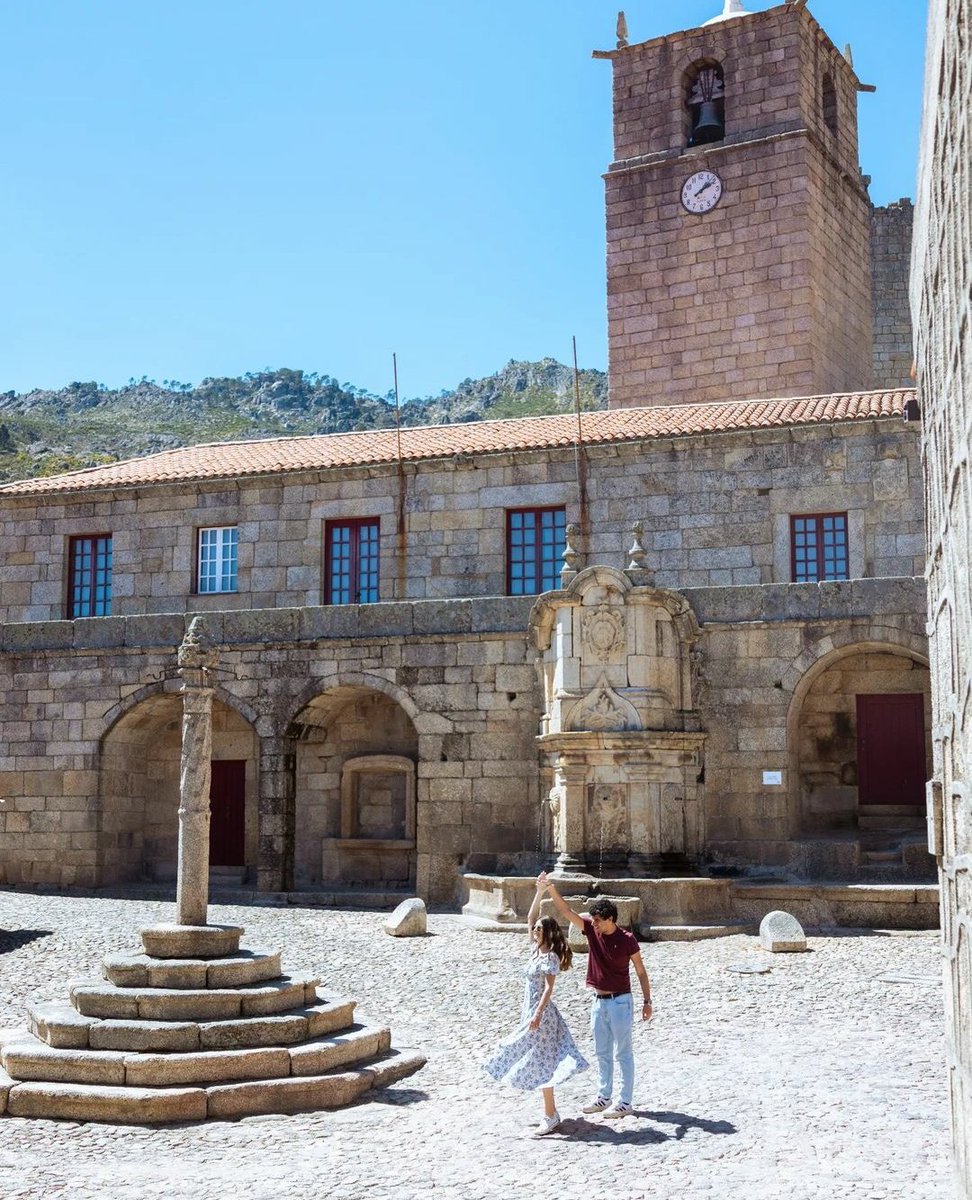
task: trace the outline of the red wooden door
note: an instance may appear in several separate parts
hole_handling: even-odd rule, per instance
[[[245,864],[245,760],[217,760],[212,762],[210,797],[211,818],[210,831],[210,866],[241,866]]]
[[[922,693],[857,695],[859,805],[925,805],[926,771],[924,715]]]

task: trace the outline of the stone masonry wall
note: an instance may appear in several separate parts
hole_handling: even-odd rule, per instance
[[[0,512],[0,621],[57,621],[65,614],[68,538],[76,533],[113,533],[113,613],[120,615],[319,605],[322,599],[324,526],[328,519],[371,516],[381,519],[381,599],[406,599],[499,595],[506,590],[505,512],[508,507],[564,504],[569,520],[579,521],[573,451],[566,449],[422,463],[407,470],[405,564],[398,561],[394,468],[335,471],[226,484],[165,485],[80,500],[66,496],[8,501]],[[917,424],[896,419],[742,432],[588,448],[588,537],[580,542],[581,562],[623,566],[633,520],[643,520],[648,561],[659,586],[675,588],[763,584],[790,580],[789,514],[847,511],[851,576],[914,576],[924,562]],[[198,526],[233,523],[239,527],[239,592],[230,596],[193,594],[193,558]]]
[[[929,620],[933,679],[935,774],[929,788],[929,840],[938,858],[941,884],[943,945],[946,962],[946,1057],[952,1105],[957,1194],[972,1198],[972,811],[972,600],[968,570],[972,555],[972,241],[972,67],[969,52],[972,0],[932,0],[930,7],[912,289],[918,382],[925,426],[926,512],[928,539]]]
[[[462,869],[521,873],[541,862],[539,834],[541,761],[534,740],[541,723],[542,695],[527,632],[530,598],[429,602],[212,614],[206,632],[220,647],[219,707],[234,714],[220,723],[237,751],[248,728],[257,749],[256,844],[247,851],[261,887],[277,890],[298,881],[314,883],[321,838],[334,831],[325,811],[336,780],[327,775],[342,756],[355,752],[414,752],[417,763],[417,891],[433,903],[455,904]],[[0,724],[7,740],[0,761],[0,882],[95,886],[118,880],[148,826],[151,841],[163,837],[162,827],[125,807],[129,780],[145,795],[146,740],[160,743],[147,771],[172,791],[177,745],[163,746],[179,700],[171,670],[189,615],[97,619],[0,627]],[[844,583],[694,589],[684,593],[702,623],[699,715],[707,736],[702,796],[705,854],[717,862],[776,866],[790,862],[798,826],[798,772],[790,757],[797,738],[788,729],[804,676],[860,644],[920,658],[924,651],[921,580],[862,580]],[[384,735],[359,721],[364,696],[373,696]],[[334,754],[322,758],[312,730],[324,719]],[[134,724],[143,730],[127,752],[113,732]],[[783,786],[765,786],[764,770],[783,771]]]
[[[873,387],[878,388],[896,388],[910,385],[913,356],[909,285],[914,210],[910,199],[904,198],[887,206],[873,209],[871,219],[871,265],[873,288],[874,370]]]

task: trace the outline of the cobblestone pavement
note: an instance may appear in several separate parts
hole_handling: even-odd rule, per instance
[[[611,1124],[579,1115],[580,1105],[597,1089],[593,1069],[558,1090],[562,1130],[542,1140],[530,1135],[540,1112],[539,1097],[505,1090],[488,1081],[478,1064],[518,1018],[525,936],[471,932],[456,915],[431,915],[426,939],[393,939],[382,933],[380,914],[314,908],[212,907],[210,920],[243,924],[247,946],[283,949],[285,966],[314,968],[326,986],[358,998],[360,1016],[391,1023],[396,1047],[422,1046],[430,1058],[424,1071],[343,1111],[150,1129],[0,1117],[0,1175],[4,1200],[20,1198],[264,1198],[316,1193],[340,1200],[573,1197],[832,1200],[939,1200],[948,1192],[947,1123],[937,934],[839,935],[811,939],[812,953],[766,956],[749,936],[644,947],[657,1009],[653,1023],[636,1028],[636,1117]],[[63,999],[68,979],[97,973],[104,953],[135,949],[140,926],[173,917],[171,904],[41,895],[0,891],[0,1026],[20,1025],[26,998]],[[554,997],[592,1059],[582,956],[558,983]],[[768,975],[736,974],[726,967],[755,959],[771,964]],[[891,972],[911,979],[884,983],[876,977]]]

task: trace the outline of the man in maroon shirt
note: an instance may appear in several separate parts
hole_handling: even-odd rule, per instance
[[[558,915],[578,928],[588,941],[589,953],[586,983],[594,989],[591,1023],[599,1072],[599,1094],[582,1109],[586,1113],[602,1112],[606,1118],[618,1118],[631,1115],[634,1083],[634,1062],[632,1044],[633,1010],[629,965],[633,965],[643,993],[642,1020],[650,1020],[652,1015],[650,984],[637,940],[632,933],[617,926],[618,909],[609,899],[599,898],[591,904],[589,914],[576,914],[566,903],[543,872],[537,882],[545,885]],[[614,1059],[619,1066],[621,1080],[618,1100],[612,1104]]]

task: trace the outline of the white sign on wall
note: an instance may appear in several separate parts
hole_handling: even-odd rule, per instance
[[[762,781],[764,786],[782,786],[783,780],[783,771],[764,770],[762,773]]]

